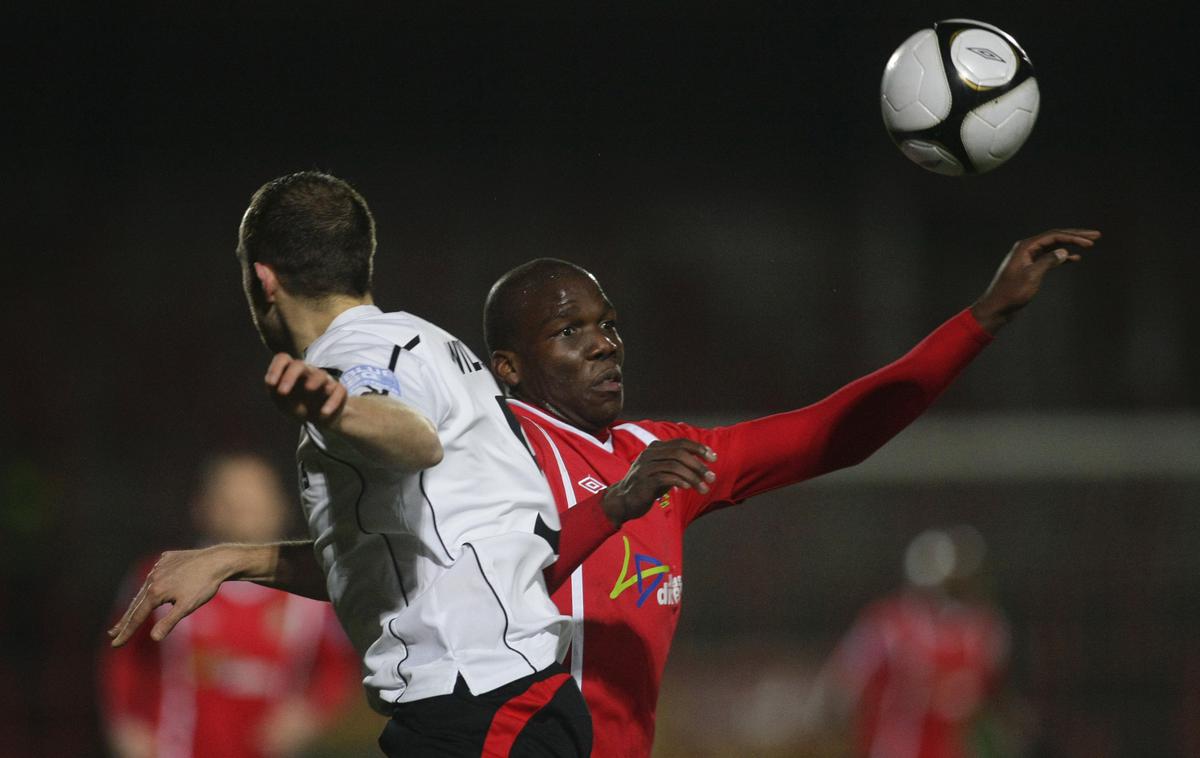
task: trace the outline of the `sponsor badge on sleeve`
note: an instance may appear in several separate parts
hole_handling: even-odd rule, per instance
[[[340,376],[340,381],[347,389],[350,395],[373,394],[379,394],[397,396],[401,396],[401,388],[395,373],[385,368],[368,365],[358,365],[347,370]]]

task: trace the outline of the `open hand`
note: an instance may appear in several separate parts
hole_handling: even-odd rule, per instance
[[[142,623],[161,605],[172,604],[172,609],[153,626],[150,635],[153,640],[161,642],[180,620],[210,600],[228,575],[227,564],[217,547],[206,549],[164,552],[156,563],[121,619],[108,632],[113,647],[119,647],[127,642]]]
[[[283,353],[278,353],[270,364],[264,380],[268,393],[277,406],[286,414],[301,422],[327,423],[339,415],[344,407],[348,396],[345,387],[324,370]]]
[[[693,488],[705,495],[716,476],[706,464],[717,459],[716,453],[703,444],[689,439],[679,438],[670,440],[652,442],[637,458],[624,478],[606,490],[600,505],[612,523],[616,526],[645,514],[657,499],[674,487]]]
[[[1081,261],[1080,253],[1063,246],[1090,249],[1101,235],[1099,231],[1087,229],[1053,229],[1015,243],[1001,265],[987,290],[971,308],[972,313],[986,331],[994,334],[1037,294],[1047,273],[1060,265]]]

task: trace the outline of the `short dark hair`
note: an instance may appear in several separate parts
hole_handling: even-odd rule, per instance
[[[530,295],[539,292],[543,286],[558,279],[572,276],[593,277],[586,269],[567,261],[553,258],[539,258],[527,262],[505,273],[494,283],[485,301],[483,327],[486,346],[489,355],[497,350],[513,349],[517,338],[516,331],[520,311]]]
[[[259,262],[273,266],[284,287],[295,295],[314,298],[337,294],[360,296],[370,292],[376,239],[374,220],[364,198],[346,181],[322,172],[306,171],[283,176],[265,184],[253,196],[242,223],[238,254],[245,265]]]

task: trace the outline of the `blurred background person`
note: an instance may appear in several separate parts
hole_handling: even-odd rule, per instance
[[[115,650],[104,644],[100,660],[100,690],[104,725],[110,749],[119,758],[265,758],[294,755],[312,743],[337,714],[357,687],[357,658],[334,618],[331,605],[245,582],[225,583],[211,602],[180,624],[175,633],[159,644],[149,639],[149,623],[124,647]],[[288,504],[278,474],[266,461],[254,455],[241,453],[217,456],[202,469],[191,511],[202,543],[270,541],[283,536]],[[122,611],[152,566],[152,559],[143,562],[128,578],[115,606]]]
[[[1010,633],[1007,622],[988,600],[982,580],[985,543],[977,530],[966,525],[950,529],[924,531],[910,542],[904,556],[904,587],[866,607],[835,649],[816,689],[824,714],[833,709],[850,718],[853,728],[853,754],[875,758],[960,758],[1009,754],[1010,747],[991,710],[998,697],[1008,657]]]

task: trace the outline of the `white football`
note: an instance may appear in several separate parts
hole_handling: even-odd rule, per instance
[[[913,34],[898,47],[886,64],[881,85],[881,109],[886,128],[904,155],[925,169],[949,176],[989,172],[1012,157],[1026,141],[1036,120],[1041,99],[1030,59],[1014,38],[995,26],[968,19],[948,19]]]

